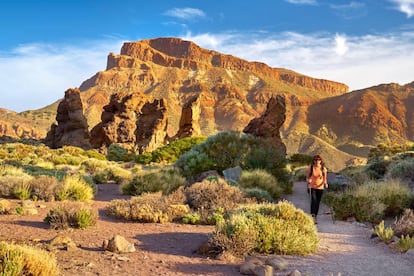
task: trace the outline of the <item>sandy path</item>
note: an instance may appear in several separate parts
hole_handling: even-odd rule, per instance
[[[284,257],[289,263],[289,268],[295,268],[302,272],[302,275],[350,275],[354,276],[369,275],[387,275],[410,276],[414,275],[414,256],[412,255],[399,253],[391,249],[381,242],[370,239],[371,229],[358,224],[340,221],[333,222],[330,214],[327,206],[322,204],[318,217],[318,222],[317,226],[320,239],[320,245],[317,253],[308,257],[296,257],[288,256]],[[294,184],[294,194],[284,197],[298,207],[309,213],[309,200],[305,186],[306,182],[298,182]]]

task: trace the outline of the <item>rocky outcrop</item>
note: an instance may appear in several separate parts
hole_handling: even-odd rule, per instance
[[[180,139],[186,137],[201,136],[201,131],[199,121],[201,112],[200,99],[197,95],[188,100],[186,104],[183,106],[180,119],[179,128],[177,133],[173,139]]]
[[[268,103],[265,112],[258,118],[253,119],[244,129],[243,132],[259,137],[266,139],[269,143],[281,149],[286,153],[286,148],[280,137],[280,129],[285,121],[286,115],[286,110],[285,97],[280,95],[271,98]]]
[[[101,122],[94,127],[91,131],[91,144],[96,148],[104,146],[106,147],[114,143],[120,144],[126,148],[133,149],[136,144],[136,137],[135,135],[137,118],[142,108],[151,98],[142,93],[138,92],[129,93],[123,92],[112,94],[109,104],[105,106],[101,116]]]
[[[109,104],[105,106],[101,118],[101,122],[91,130],[91,143],[95,148],[106,147],[114,143],[119,144],[125,148],[134,150],[140,153],[153,150],[166,144],[166,131],[167,125],[166,108],[163,100],[152,100],[152,98],[142,93],[138,92],[129,93],[125,92],[120,92],[112,95]]]
[[[58,148],[67,145],[79,147],[87,149],[92,147],[89,142],[90,135],[88,129],[88,124],[83,112],[83,107],[79,89],[75,88],[76,89],[68,89],[65,93],[65,97],[58,106],[56,118],[57,124],[52,124],[51,128],[46,137],[45,144],[52,148]]]
[[[137,149],[139,153],[149,152],[154,150],[166,144],[167,138],[167,127],[168,123],[167,118],[167,112],[165,104],[163,99],[158,100],[154,100],[153,102],[148,102],[143,106],[139,115],[136,122],[136,128],[135,132],[136,138],[137,144],[136,142]]]

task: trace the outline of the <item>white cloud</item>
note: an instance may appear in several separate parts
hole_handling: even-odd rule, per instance
[[[335,37],[335,52],[336,52],[338,56],[343,56],[348,50],[348,48],[346,38],[345,36],[336,34]]]
[[[196,35],[187,34],[185,38],[193,41],[203,47],[243,58],[247,60],[263,62],[273,67],[290,69],[303,74],[313,77],[341,82],[350,86],[350,90],[360,89],[384,83],[394,82],[404,84],[414,81],[413,73],[414,69],[414,33],[410,32],[390,34],[379,36],[370,35],[362,36],[348,36],[325,33],[318,33],[311,35],[306,35],[290,32],[284,32],[276,35],[261,37],[246,33],[236,33],[216,35],[212,34]]]
[[[109,52],[119,52],[122,42],[118,40],[111,40],[107,41],[97,41],[76,46],[66,45],[30,44],[21,46],[10,52],[0,52],[0,100],[0,107],[16,111],[41,108],[63,97],[66,90],[72,87],[79,87],[82,82],[98,72],[106,69],[106,60]]]
[[[165,12],[164,14],[168,16],[174,17],[185,20],[190,20],[198,18],[203,18],[206,16],[204,12],[202,10],[193,8],[175,8]]]
[[[389,0],[392,2],[397,4],[397,5],[396,9],[403,13],[405,13],[407,16],[409,18],[414,15],[414,0]]]
[[[293,4],[309,5],[313,5],[317,3],[317,1],[315,0],[284,0],[287,2]]]

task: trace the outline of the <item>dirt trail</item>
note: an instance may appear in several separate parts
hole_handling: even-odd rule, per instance
[[[371,229],[360,225],[361,224],[339,221],[333,222],[331,215],[327,214],[330,210],[326,205],[322,204],[319,212],[317,225],[320,241],[318,253],[308,257],[297,257],[287,256],[283,257],[289,262],[289,269],[297,269],[302,272],[302,275],[339,275],[343,276],[347,275],[358,276],[364,275],[383,276],[396,275],[401,276],[405,275],[410,276],[414,275],[414,256],[412,255],[399,253],[391,249],[382,242],[376,240],[370,239]],[[305,182],[295,182],[293,194],[284,198],[292,202],[296,207],[300,208],[309,213],[310,205]]]

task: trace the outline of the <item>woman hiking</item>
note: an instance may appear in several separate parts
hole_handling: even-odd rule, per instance
[[[323,166],[323,161],[320,155],[315,155],[312,160],[312,164],[308,167],[307,174],[307,178],[308,192],[310,192],[310,199],[311,203],[310,212],[314,220],[315,224],[317,223],[317,217],[319,209],[320,202],[323,194],[324,189],[328,187],[327,178],[327,169]]]

